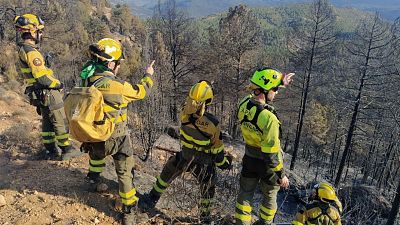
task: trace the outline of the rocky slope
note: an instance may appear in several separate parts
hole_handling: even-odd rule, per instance
[[[98,193],[90,192],[88,186],[84,179],[88,169],[88,158],[87,154],[66,162],[38,160],[36,156],[41,147],[40,140],[40,118],[21,93],[9,89],[21,89],[19,86],[1,83],[0,88],[0,214],[0,224],[120,224],[119,212],[121,205],[117,192],[118,186],[116,180],[112,158],[108,156],[106,171],[102,174],[107,180],[108,189]],[[148,214],[138,213],[140,224],[198,224],[197,204],[199,200],[198,186],[190,174],[182,174],[167,190],[157,206],[157,211]],[[226,149],[235,155],[234,169],[230,171],[218,171],[217,193],[213,210],[215,224],[226,224],[231,221],[238,189],[238,181],[240,169],[240,160],[244,151],[243,144],[226,140]],[[162,135],[154,145],[151,157],[148,161],[143,162],[136,157],[135,183],[137,190],[141,193],[149,191],[166,160],[170,157],[171,153],[160,149],[180,150],[178,141],[167,135]],[[289,222],[299,206],[297,199],[299,188],[305,185],[307,181],[313,180],[313,171],[300,163],[296,172],[290,174],[291,184],[290,190],[279,192],[279,211],[276,221],[281,222]],[[257,208],[261,198],[261,193],[257,192],[254,202]],[[286,161],[290,162],[290,156],[286,155]],[[78,143],[73,144],[78,147]]]

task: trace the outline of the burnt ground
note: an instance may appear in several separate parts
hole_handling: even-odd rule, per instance
[[[102,175],[107,179],[108,190],[102,193],[92,193],[84,179],[88,169],[88,155],[86,154],[66,162],[37,160],[36,154],[41,150],[40,137],[40,118],[22,95],[13,91],[2,89],[0,101],[0,195],[4,196],[6,205],[0,207],[0,224],[120,224],[120,216],[119,211],[120,205],[117,192],[116,176],[113,165],[112,158],[108,156],[106,170]],[[139,214],[142,224],[194,224],[198,223],[197,203],[199,199],[198,186],[191,175],[186,172],[170,186],[157,205],[158,212],[146,214]],[[237,156],[234,169],[230,171],[224,171],[218,170],[218,182],[215,203],[213,208],[214,224],[223,224],[231,219],[234,212],[235,199],[237,194],[240,162],[245,148],[239,143],[226,143],[227,149]],[[136,159],[135,185],[139,193],[143,193],[150,190],[159,172],[171,153],[155,149],[147,162]],[[292,185],[292,190],[279,192],[279,211],[276,222],[289,222],[297,210],[298,204],[295,198],[291,194],[296,192],[295,187],[302,184],[302,178],[291,173]],[[162,135],[155,145],[177,150],[179,146],[178,142],[166,135]],[[261,193],[257,192],[255,196],[256,215],[258,203],[261,199]],[[299,175],[307,172],[299,170]],[[79,148],[79,144],[75,143],[75,147]]]

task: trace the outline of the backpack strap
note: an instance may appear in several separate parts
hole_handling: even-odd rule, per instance
[[[249,99],[244,101],[240,104],[239,108],[243,106],[245,102],[246,104],[247,102],[246,109],[249,110],[254,107],[257,107],[256,111],[252,119],[250,120],[249,120],[247,115],[244,115],[244,117],[241,121],[240,119],[240,124],[243,124],[244,122],[248,122],[255,126],[259,132],[263,133],[262,129],[258,126],[257,122],[259,114],[265,109],[262,105],[254,104],[248,100],[251,98],[247,98]]]
[[[97,88],[96,85],[103,81],[107,80],[107,79],[111,80],[112,79],[106,76],[103,76],[101,77],[96,80],[95,79],[95,83],[94,81],[90,86],[93,86]]]
[[[122,111],[122,107],[115,106],[114,104],[108,101],[103,98],[104,103],[113,108],[117,110],[118,110],[118,111],[117,115],[115,119],[118,119],[120,116]],[[106,82],[108,80],[112,80],[112,78],[105,76],[102,77],[98,79],[91,85],[89,86],[92,86],[96,88],[98,87],[95,85],[101,84],[99,83]],[[103,125],[105,120],[103,119],[102,121],[98,121],[98,122],[102,122]]]
[[[330,206],[331,205],[321,205],[317,207],[321,210],[321,212],[317,217],[310,219],[311,224],[312,223],[316,223],[318,222],[318,218],[319,218],[324,215],[325,216],[327,216],[329,220],[333,223],[336,221],[332,219],[328,213],[329,212],[327,212]]]
[[[112,79],[106,76],[104,76],[98,79],[91,85],[89,85],[97,88],[96,84],[97,85],[101,83],[107,81],[105,80],[110,80]],[[115,109],[118,110],[121,108],[116,106],[115,105],[108,101],[104,99],[103,99],[106,104]]]

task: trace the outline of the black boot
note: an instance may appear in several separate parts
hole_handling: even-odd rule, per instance
[[[139,202],[139,206],[142,210],[147,211],[153,210],[155,207],[161,196],[160,194],[153,189],[150,192],[143,195]]]
[[[256,221],[253,225],[274,225],[276,224],[272,222],[268,222],[270,223],[264,221],[260,219]]]
[[[83,154],[82,152],[76,149],[71,146],[67,146],[65,147],[60,147],[62,150],[62,161],[70,160],[71,159],[79,156]]]
[[[136,207],[137,208],[136,204],[128,206],[124,205],[123,206],[122,224],[125,225],[135,225],[136,223],[136,216],[135,214],[137,211]]]
[[[211,212],[202,212],[200,215],[200,220],[201,224],[211,224],[212,220],[210,213]]]
[[[45,144],[45,149],[41,150],[43,151],[39,153],[39,159],[48,160],[59,160],[61,156],[61,155],[59,151],[55,145],[51,145]]]
[[[99,185],[103,185],[103,186],[107,187],[107,185],[105,181],[100,175],[100,173],[94,172],[89,172],[85,178],[88,183],[89,183],[89,187],[88,191],[93,192],[99,192]],[[105,191],[107,190],[102,190]]]

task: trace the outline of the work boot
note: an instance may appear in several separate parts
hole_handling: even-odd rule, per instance
[[[86,177],[85,179],[89,184],[89,190],[87,191],[94,192],[103,192],[107,190],[108,188],[108,187],[105,181],[100,175],[100,173],[94,172],[89,172]]]
[[[66,147],[61,147],[62,151],[61,161],[62,159],[62,161],[66,161],[79,156],[83,154],[82,152],[74,148],[71,147],[73,146],[68,146]]]
[[[136,217],[135,213],[137,212],[136,208],[137,208],[136,204],[128,206],[124,205],[123,206],[122,224],[125,225],[135,225],[136,223]]]
[[[150,192],[143,195],[139,202],[139,206],[142,210],[146,211],[153,210],[155,207],[161,196],[161,195],[156,192],[157,191],[151,190]]]
[[[205,213],[201,213],[200,216],[200,220],[201,224],[211,224],[212,222],[212,218],[209,212]]]
[[[253,225],[275,225],[275,223],[271,222],[266,222],[260,219],[256,221]]]
[[[46,146],[46,148],[41,151],[38,155],[38,158],[42,160],[59,160],[61,156],[60,152],[58,150],[54,145],[54,147],[50,147]]]

